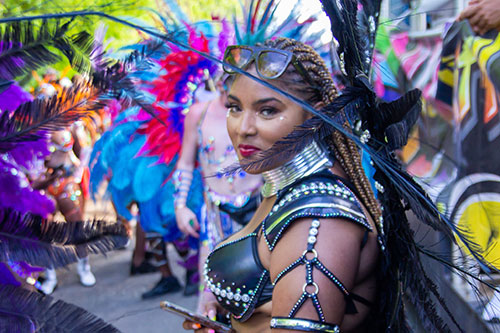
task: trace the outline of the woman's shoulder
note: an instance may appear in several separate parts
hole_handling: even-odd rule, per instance
[[[209,102],[198,102],[191,105],[188,112],[186,115],[186,122],[196,124],[199,122],[202,116],[207,108],[209,104]]]
[[[347,181],[328,172],[324,172],[308,177],[304,178],[294,183],[280,192],[274,205],[270,213],[263,222],[263,233],[270,250],[272,250],[280,238],[289,226],[295,221],[302,218],[338,218],[359,224],[368,230],[372,231],[372,228],[357,197],[354,192],[349,186]]]

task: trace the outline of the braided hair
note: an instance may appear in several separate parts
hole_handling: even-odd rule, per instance
[[[288,38],[281,37],[276,39],[264,42],[265,47],[273,48],[292,52],[300,63],[304,66],[316,87],[313,87],[303,78],[293,66],[289,66],[284,74],[275,81],[286,82],[287,89],[292,89],[300,97],[312,105],[321,102],[325,105],[331,104],[338,95],[337,89],[324,61],[313,48],[298,41]],[[354,185],[361,198],[363,203],[375,221],[379,221],[382,214],[380,206],[374,195],[371,185],[367,178],[362,166],[359,150],[355,143],[339,131],[334,131],[329,143],[334,149],[335,156]],[[348,125],[344,124],[345,129],[350,130]]]

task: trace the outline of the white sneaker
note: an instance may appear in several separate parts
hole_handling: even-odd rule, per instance
[[[91,272],[88,257],[81,259],[78,260],[77,267],[77,271],[80,278],[80,280],[81,284],[87,287],[89,287],[95,285],[96,281],[96,279],[93,273]]]
[[[41,284],[40,289],[45,295],[49,295],[53,293],[57,286],[57,278],[55,269],[46,269],[45,273],[46,277],[46,280]]]

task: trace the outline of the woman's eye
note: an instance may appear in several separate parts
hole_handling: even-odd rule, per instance
[[[259,112],[265,117],[271,117],[278,113],[280,111],[274,108],[264,108]]]
[[[225,107],[227,108],[228,112],[233,113],[240,111],[239,107],[237,105],[233,104],[226,104]]]

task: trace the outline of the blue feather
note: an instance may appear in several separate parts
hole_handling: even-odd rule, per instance
[[[136,163],[135,167],[135,171],[133,175],[132,185],[135,198],[140,202],[146,202],[156,195],[159,191],[164,181],[168,176],[165,164],[159,164],[153,165],[158,161],[158,157],[150,157],[140,156],[135,159]]]

